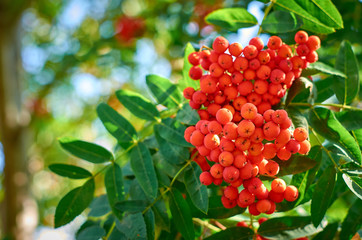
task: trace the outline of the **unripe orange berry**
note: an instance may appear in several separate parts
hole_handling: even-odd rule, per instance
[[[281,38],[280,38],[276,36],[271,36],[269,39],[267,44],[268,48],[272,49],[273,50],[279,49],[282,45],[282,41]]]
[[[191,99],[193,94],[194,94],[195,90],[191,87],[186,87],[188,88],[185,88],[183,92],[183,96],[187,99]]]
[[[239,194],[238,200],[239,198],[239,200],[245,207],[250,205],[254,203],[255,199],[255,196],[246,189],[242,190]]]
[[[220,164],[217,163],[215,164],[211,167],[210,172],[212,176],[213,177],[217,179],[222,178],[224,169],[224,167]]]
[[[202,132],[198,130],[195,130],[191,135],[190,139],[190,143],[195,146],[199,146],[203,145],[204,138],[204,134],[200,133]]]
[[[308,34],[304,31],[299,31],[295,34],[295,38],[294,38],[296,43],[301,44],[306,43],[308,39]]]
[[[253,84],[249,81],[245,81],[241,82],[238,86],[238,91],[242,96],[246,96],[252,92],[253,88]]]
[[[216,118],[219,123],[223,125],[224,125],[232,120],[233,117],[231,111],[225,108],[221,108],[223,109],[218,110],[216,114]]]
[[[271,176],[275,176],[279,171],[279,164],[276,162],[272,160],[269,160],[267,164],[265,166],[266,173]]]
[[[302,155],[308,154],[308,153],[310,150],[311,146],[309,141],[308,140],[304,140],[306,141],[300,142],[300,148],[298,152],[300,154],[304,154]]]
[[[308,132],[305,128],[299,127],[295,129],[293,133],[294,138],[298,141],[301,142],[305,141],[308,137]]]
[[[221,54],[220,54],[218,58],[218,62],[219,64],[222,68],[227,69],[231,67],[232,67],[233,63],[233,61],[232,56],[228,54],[223,53]]]
[[[306,43],[308,47],[311,51],[314,51],[320,48],[320,44],[321,44],[319,37],[315,36],[310,36],[308,39],[307,43]]]
[[[286,184],[284,180],[279,178],[272,180],[271,188],[272,190],[273,191],[277,193],[282,193],[284,192],[286,188]]]
[[[232,43],[231,45],[230,43],[229,50],[230,54],[236,57],[240,56],[241,52],[242,54],[242,49],[243,49],[241,44],[237,43]]]
[[[222,131],[222,125],[218,122],[214,120],[214,121],[209,122],[208,126],[208,130],[209,132],[217,135],[221,133]]]
[[[233,164],[234,158],[233,154],[229,152],[225,151],[223,153],[222,151],[220,155],[219,156],[219,162],[223,167],[227,167]]]
[[[219,136],[215,134],[210,133],[208,134],[204,137],[204,146],[209,149],[212,150],[216,148],[220,145],[220,141]]]
[[[291,154],[293,154],[297,153],[300,149],[300,143],[297,141],[293,139],[292,139],[285,145],[287,146],[285,146],[287,150],[291,152]]]
[[[292,153],[284,147],[283,147],[279,149],[277,153],[278,158],[281,160],[286,161],[290,159]]]
[[[243,50],[243,53],[246,58],[248,59],[252,59],[256,57],[257,57],[258,53],[258,50],[256,46],[252,45],[250,45],[246,46]]]
[[[265,213],[269,211],[271,207],[271,204],[269,200],[267,199],[262,199],[264,200],[259,200],[256,204],[256,206],[257,210],[261,213]]]
[[[237,130],[238,126],[234,123],[232,122],[228,122],[230,123],[225,124],[223,128],[223,134],[226,138],[230,140],[234,140],[238,137],[238,133]]]
[[[231,200],[236,200],[238,198],[239,194],[238,189],[232,186],[229,186],[225,188],[224,191],[224,196]]]
[[[202,77],[202,73],[203,73],[201,68],[197,66],[194,66],[190,68],[189,73],[190,78],[194,80],[198,80]]]
[[[254,133],[255,129],[255,125],[249,120],[242,120],[239,124],[237,130],[240,136],[246,138],[244,137],[249,137]]]
[[[274,202],[279,203],[283,201],[284,199],[284,192],[280,193],[274,192],[276,191],[271,190],[269,193],[268,198]]]
[[[292,186],[287,186],[284,192],[284,196],[285,200],[291,202],[297,200],[299,195],[298,189],[294,186],[290,185]]]
[[[248,209],[250,214],[254,216],[256,216],[260,215],[260,213],[257,209],[256,207],[256,203],[254,203],[250,205],[249,204]]]
[[[193,65],[199,65],[200,61],[200,56],[198,52],[193,52],[189,54],[188,57],[188,61]]]
[[[231,183],[237,180],[239,177],[240,172],[239,171],[236,167],[232,166],[227,166],[229,167],[225,167],[223,173],[223,178],[226,182]]]
[[[224,196],[222,196],[221,199],[221,201],[224,207],[228,209],[230,209],[236,206],[237,204],[236,200],[231,200]]]
[[[244,104],[241,108],[241,114],[244,119],[253,120],[255,117],[257,113],[257,109],[255,105],[251,103],[248,103]]]
[[[208,186],[209,185],[213,182],[213,178],[210,173],[211,172],[205,172],[207,171],[201,173],[199,179],[200,177],[200,182],[204,185]]]

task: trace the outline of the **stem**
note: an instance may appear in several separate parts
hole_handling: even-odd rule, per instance
[[[335,166],[337,170],[338,169],[341,173],[342,172],[338,165],[334,160],[330,153],[330,151],[323,146],[322,143],[314,129],[311,127],[309,127],[309,128],[315,137],[317,141],[321,147],[327,154],[328,156],[331,160]]]
[[[169,187],[170,189],[174,183],[183,170],[189,165],[190,165],[192,161],[190,159],[176,174],[172,180]]]
[[[190,165],[193,159],[196,155],[197,154],[194,154],[191,159],[192,160],[187,161],[187,162],[176,174],[172,180],[170,184],[163,193],[158,196],[150,205],[148,205],[142,213],[143,214],[144,214],[158,201],[169,191],[171,190],[171,188],[178,177],[185,168],[189,165]]]
[[[221,229],[213,225],[206,221],[204,221],[198,218],[193,218],[192,220],[200,225],[205,227],[209,229],[217,232],[221,231]]]
[[[213,220],[215,224],[216,225],[222,230],[228,229],[225,227],[225,226],[216,220]]]
[[[263,22],[269,13],[275,2],[275,0],[270,0],[270,3],[265,10],[263,19],[259,27],[258,34],[257,33],[258,37],[262,31],[262,27],[261,26]]]
[[[110,229],[107,234],[104,238],[104,240],[107,240],[110,236],[114,229],[116,225],[116,222],[114,221]]]
[[[312,104],[308,103],[291,103],[287,106],[303,106],[312,107],[310,108],[317,106],[328,106],[348,109],[362,111],[362,109],[355,107],[341,104],[325,103],[316,103]]]
[[[109,165],[107,165],[105,166],[91,177],[92,178],[94,178],[106,169]]]

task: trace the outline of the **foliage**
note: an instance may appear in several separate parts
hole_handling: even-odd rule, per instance
[[[312,149],[307,157],[296,155],[290,160],[281,165],[280,176],[290,176],[291,181],[299,190],[300,198],[296,203],[280,205],[277,210],[284,216],[267,220],[256,230],[252,222],[249,228],[234,227],[237,222],[230,218],[224,224],[228,227],[225,231],[211,224],[233,216],[240,216],[243,210],[231,209],[227,210],[222,207],[218,192],[201,185],[198,177],[201,171],[200,167],[192,161],[194,156],[188,151],[191,145],[184,140],[183,133],[187,126],[196,123],[198,116],[188,106],[182,97],[182,89],[186,86],[197,84],[187,76],[191,65],[186,63],[188,54],[193,51],[191,44],[186,45],[184,60],[183,78],[176,84],[165,78],[155,75],[147,75],[146,83],[155,100],[156,104],[139,93],[123,89],[116,92],[117,100],[135,117],[146,121],[144,127],[150,131],[137,130],[130,120],[105,103],[98,104],[97,113],[107,131],[116,139],[117,145],[112,153],[99,145],[71,138],[63,138],[59,140],[62,147],[74,156],[103,167],[95,173],[79,167],[62,164],[51,165],[50,169],[61,176],[76,179],[86,179],[83,185],[72,190],[61,199],[57,207],[55,217],[55,227],[60,227],[70,222],[88,207],[93,212],[98,205],[92,203],[101,198],[93,198],[95,189],[94,180],[97,176],[103,175],[107,198],[102,198],[102,202],[107,201],[110,208],[96,219],[102,220],[81,229],[78,238],[82,239],[94,235],[108,239],[118,233],[121,239],[149,239],[175,236],[179,232],[184,239],[193,239],[199,236],[211,239],[229,238],[242,235],[246,239],[252,239],[256,234],[273,239],[292,239],[306,236],[327,237],[332,239],[339,234],[342,238],[350,239],[361,226],[360,212],[362,195],[361,161],[361,121],[353,121],[362,114],[362,110],[357,107],[360,82],[358,71],[358,64],[352,45],[347,41],[342,41],[338,53],[334,53],[335,67],[331,67],[330,62],[319,62],[311,65],[308,69],[309,75],[313,75],[313,82],[301,77],[299,86],[290,89],[282,105],[291,116],[294,126],[303,125],[309,127]],[[279,0],[268,4],[265,11],[266,16],[261,24],[260,30],[269,33],[284,33],[292,35],[299,28],[319,34],[330,34],[344,27],[342,18],[337,9],[330,0],[316,1]],[[256,18],[244,9],[232,8],[218,10],[207,15],[206,21],[229,31],[234,31],[257,24]],[[349,199],[350,207],[344,219],[335,222],[329,221],[326,213],[334,207],[333,203],[346,195]],[[307,216],[294,216],[285,211],[301,207],[308,210]],[[331,98],[334,102],[324,101]],[[104,222],[111,222],[110,227]]]

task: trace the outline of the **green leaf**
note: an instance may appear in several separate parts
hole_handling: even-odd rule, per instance
[[[221,196],[210,196],[208,201],[209,203],[208,213],[206,214],[202,212],[197,208],[194,205],[189,198],[187,198],[192,214],[192,216],[200,218],[206,218],[221,219],[228,218],[242,213],[247,209],[245,208],[241,208],[237,207],[230,209],[226,209],[223,205],[221,201]]]
[[[362,120],[361,122],[362,116],[362,110],[347,110],[340,112],[336,112],[335,115],[339,122],[349,131],[360,129],[362,128]]]
[[[310,102],[310,98],[311,99],[315,98],[315,94],[316,95],[313,83],[308,79],[303,77],[300,77],[294,81],[291,87],[288,92],[285,104],[287,107],[292,101],[295,102]]]
[[[191,163],[186,169],[184,175],[184,182],[187,190],[194,205],[203,212],[207,214],[209,202],[208,201],[208,194],[206,186],[201,184],[199,177],[202,172],[201,168],[200,168],[196,162],[191,162]]]
[[[154,127],[161,137],[170,142],[181,146],[188,147],[194,147],[184,139],[184,132],[186,128],[185,126],[184,126],[179,122],[174,119],[170,118],[166,118],[168,119],[163,119],[161,123],[157,125],[154,126]]]
[[[73,138],[68,137],[64,137],[60,139],[59,140],[61,147],[73,155],[77,157],[95,164],[103,163],[108,161],[113,160],[113,155],[109,151],[102,147],[98,145]]]
[[[316,1],[302,0],[278,0],[275,4],[303,18],[303,28],[310,31],[320,33],[330,33],[335,32],[335,28],[342,28],[343,24],[342,19],[338,11],[330,0],[324,0],[318,1],[324,3],[318,3],[315,6]]]
[[[147,99],[141,95],[135,92],[127,90],[119,90],[115,93],[120,102],[132,113],[139,118],[151,121],[159,121],[160,117],[160,114],[155,106]]]
[[[219,232],[210,236],[210,237],[205,238],[205,240],[217,240],[221,239],[234,240],[252,240],[254,235],[254,233],[250,228],[240,227],[230,227],[225,230]]]
[[[293,216],[291,217],[283,217],[273,218],[266,221],[261,224],[258,230],[258,234],[268,238],[281,240],[288,239],[293,239],[312,235],[322,230],[322,226],[315,228],[311,222],[311,217]]]
[[[334,223],[331,223],[326,226],[323,231],[317,234],[313,239],[314,240],[321,240],[330,239],[334,239],[334,237],[337,231],[339,224],[338,222]]]
[[[90,178],[83,186],[76,188],[72,190],[63,197],[58,204],[55,213],[54,224],[55,228],[62,226],[70,222],[79,215],[89,206],[92,201],[94,193],[95,187],[94,178]]]
[[[319,11],[317,12],[322,12],[325,14],[318,14],[319,18],[318,19],[327,24],[328,22],[328,26],[332,26],[336,28],[337,29],[343,28],[343,22],[342,17],[339,12],[338,10],[330,0],[311,0],[317,7]],[[307,3],[309,2],[307,1],[303,1]],[[310,7],[306,9],[310,10]],[[333,24],[330,24],[332,20]],[[304,5],[307,6],[307,4]]]
[[[358,130],[354,130],[353,129],[352,134],[354,138],[358,144],[361,150],[362,150],[362,129],[356,129]]]
[[[176,189],[172,189],[169,193],[169,198],[170,196],[169,202],[171,213],[177,229],[186,240],[193,240],[195,237],[194,227],[193,224],[191,212],[189,207],[186,201],[183,197],[181,193]]]
[[[119,165],[115,163],[114,163],[108,167],[106,172],[105,175],[105,179],[104,179],[108,200],[108,201],[115,215],[119,218],[121,218],[121,215],[114,209],[115,203],[121,201],[125,199],[125,195],[124,188],[122,171]]]
[[[120,232],[117,228],[114,228],[108,239],[109,240],[120,240],[127,239],[124,233]]]
[[[288,115],[292,121],[294,128],[302,127],[303,128],[307,130],[309,129],[308,121],[307,120],[305,116],[300,112],[298,108],[290,107],[289,106],[287,110],[288,114]]]
[[[333,112],[326,108],[316,107],[318,108],[314,108],[310,111],[309,122],[316,132],[325,138],[343,148],[351,158],[355,160],[358,164],[362,164],[361,153],[359,147],[355,140],[351,135],[341,124],[336,118]]]
[[[323,172],[322,176],[318,180],[312,199],[311,208],[311,218],[314,225],[316,228],[320,224],[332,200],[332,194],[334,190],[336,179],[336,172],[335,167],[331,165],[326,169]]]
[[[317,97],[315,101],[318,102],[323,102],[334,95],[334,92],[331,86],[333,83],[333,77],[330,77],[320,80],[314,82],[318,92]]]
[[[102,237],[106,235],[106,233],[104,229],[102,227],[98,226],[92,226],[85,229],[80,232],[76,239],[79,240],[88,240],[101,239]]]
[[[196,110],[192,109],[189,104],[184,104],[180,111],[179,110],[176,116],[176,120],[177,120],[184,124],[191,125],[196,125],[196,124],[200,119],[200,118]]]
[[[107,195],[105,194],[102,195],[93,199],[92,203],[90,204],[90,208],[91,210],[88,215],[88,216],[97,217],[103,216],[111,211],[111,209],[109,203],[107,199]]]
[[[263,21],[261,25],[262,29],[267,32],[275,34],[279,33],[283,33],[293,31],[297,29],[302,25],[302,21],[296,17],[293,13],[284,11],[273,11],[272,13],[268,14],[266,18]]]
[[[132,149],[131,154],[131,159],[130,161],[131,167],[137,179],[147,196],[153,199],[157,197],[158,183],[152,160],[150,153],[146,146],[142,143],[138,143],[138,145]]]
[[[326,64],[322,62],[319,61],[314,63],[309,64],[309,65],[306,70],[316,70],[310,75],[313,75],[320,72],[330,75],[338,76],[344,78],[346,78],[347,77],[345,73],[337,69]]]
[[[132,213],[141,212],[147,207],[148,203],[148,201],[142,200],[127,200],[119,202],[118,202],[114,205],[116,209],[122,212],[130,212]]]
[[[341,45],[336,59],[335,68],[343,72],[348,78],[335,77],[332,87],[340,103],[345,104],[350,104],[353,100],[358,94],[359,89],[360,85],[359,78],[359,71],[358,62],[351,45],[348,41],[343,41]]]
[[[210,24],[216,25],[226,29],[230,31],[236,31],[241,28],[245,28],[253,26],[258,24],[258,22],[256,18],[245,9],[243,8],[223,8],[225,9],[220,9],[212,12],[205,17],[205,21]]]
[[[118,221],[116,222],[116,226],[119,231],[123,233],[126,237],[126,239],[139,239],[146,240],[147,238],[147,233],[146,226],[142,213],[136,213],[134,214],[129,214],[124,217],[121,223]]]
[[[354,177],[347,174],[342,174],[343,178],[346,184],[349,188],[358,198],[362,199],[362,179],[358,177]]]
[[[146,82],[148,87],[151,91],[153,95],[157,100],[158,103],[167,107],[168,108],[172,108],[179,107],[180,105],[183,101],[183,97],[180,90],[177,85],[174,84],[169,80],[165,78],[161,77],[157,75],[147,75],[146,78]]]
[[[153,209],[149,209],[144,215],[144,220],[146,225],[147,235],[147,239],[151,240],[154,239],[155,239],[155,216],[152,210]]]
[[[347,215],[342,224],[342,229],[339,236],[341,240],[347,240],[352,238],[355,234],[362,226],[362,213],[361,215],[362,209],[362,203],[361,199],[357,199],[354,203],[349,210]]]
[[[191,44],[189,43],[187,43],[184,54],[184,62],[182,74],[183,74],[183,78],[180,82],[179,80],[179,86],[182,91],[187,87],[191,87],[195,89],[198,89],[199,87],[199,81],[196,81],[190,78],[189,73],[190,68],[193,66],[188,60],[188,57],[190,53],[195,52],[195,50]]]
[[[97,109],[97,113],[100,119],[105,127],[109,133],[117,139],[117,141],[121,143],[126,142],[133,142],[137,140],[138,138],[137,133],[133,126],[129,122],[129,121],[122,116],[116,111],[108,105],[104,103],[102,103],[98,105]]]
[[[160,199],[162,200],[157,201],[152,207],[152,209],[155,215],[156,224],[162,229],[163,229],[169,232],[170,230],[170,220],[167,211],[166,206],[164,200]]]
[[[154,133],[159,146],[159,150],[161,154],[164,158],[167,161],[172,164],[183,164],[187,158],[188,160],[190,155],[188,148],[183,147],[172,143],[168,141],[167,141],[161,137],[159,131],[159,129],[155,124]]]
[[[92,176],[92,174],[87,170],[83,168],[77,166],[64,164],[51,164],[50,166],[49,164],[49,169],[53,172],[61,176],[66,177],[73,179],[82,179],[87,178]]]
[[[292,155],[290,159],[287,161],[280,160],[277,156],[273,160],[277,162],[279,164],[280,170],[278,174],[279,177],[282,176],[293,174],[293,175],[299,173],[304,172],[314,167],[317,163],[316,161],[304,155]]]

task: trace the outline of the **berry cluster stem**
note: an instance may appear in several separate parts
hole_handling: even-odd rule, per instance
[[[262,31],[262,26],[261,26],[263,21],[264,21],[272,8],[275,2],[274,0],[271,0],[270,3],[265,10],[263,19],[259,27],[258,34],[257,33],[258,37]]]
[[[350,106],[342,104],[326,103],[316,103],[312,104],[308,103],[291,103],[287,106],[304,106],[312,108],[318,106],[326,106],[335,107],[343,109],[348,109],[353,110],[362,111],[362,109],[361,109],[357,107]]]
[[[336,163],[331,155],[329,150],[323,146],[323,145],[317,134],[313,128],[311,127],[309,127],[309,128],[315,137],[318,142],[318,143],[321,147],[326,153],[335,166],[335,168],[341,172],[342,172],[337,163]]]
[[[109,240],[108,239],[113,231],[116,225],[116,222],[114,221],[107,234],[103,239],[105,240]]]
[[[158,201],[168,192],[172,189],[171,188],[178,177],[191,163],[193,159],[197,156],[197,154],[193,154],[195,155],[192,155],[190,160],[187,161],[184,165],[175,175],[170,184],[166,189],[166,190],[159,195],[150,205],[148,205],[142,213],[143,214],[144,214]]]

